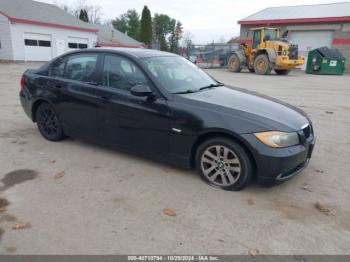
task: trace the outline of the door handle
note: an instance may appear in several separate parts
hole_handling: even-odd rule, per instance
[[[101,98],[104,104],[105,103],[106,103],[110,101],[110,97],[106,96],[101,96]]]
[[[96,86],[100,85],[96,82],[92,81],[91,82],[87,82],[87,84],[95,86]]]

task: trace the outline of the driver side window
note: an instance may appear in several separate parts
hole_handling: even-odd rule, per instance
[[[102,82],[104,86],[112,88],[120,89],[129,91],[132,87],[138,84],[148,84],[147,79],[140,69],[130,60],[121,56],[115,55],[106,55],[105,57],[103,74],[103,78]]]

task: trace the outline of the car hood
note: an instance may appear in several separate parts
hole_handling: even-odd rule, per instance
[[[304,125],[310,122],[305,112],[293,106],[276,99],[258,93],[235,87],[224,86],[215,88],[203,90],[199,92],[180,95],[182,99],[188,100],[195,106],[203,108],[205,110],[215,111],[222,114],[228,114],[234,117],[239,117],[257,125],[257,129],[266,130],[294,131],[301,130]]]

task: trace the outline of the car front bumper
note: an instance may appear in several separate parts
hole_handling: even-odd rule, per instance
[[[252,134],[242,135],[250,145],[252,147],[253,157],[255,161],[258,180],[263,182],[280,181],[285,181],[295,176],[304,170],[307,166],[312,156],[313,150],[315,145],[316,139],[313,134],[312,134],[300,144],[295,146],[284,148],[272,148],[265,145],[261,142]]]

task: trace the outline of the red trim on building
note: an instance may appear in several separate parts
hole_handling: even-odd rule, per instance
[[[8,18],[11,23],[15,23],[30,24],[40,26],[50,27],[67,29],[80,31],[91,32],[98,32],[98,29],[85,28],[77,26],[63,25],[62,24],[50,23],[26,19],[17,18],[9,16],[4,13],[0,11],[0,15],[1,14]]]
[[[240,42],[240,44],[251,44],[252,42],[252,40],[245,39],[247,40],[241,39]]]
[[[333,40],[332,44],[335,45],[350,45],[350,39],[333,39]]]
[[[99,42],[95,45],[97,46],[104,47],[117,47],[134,48],[144,48],[146,47],[142,44],[138,45],[127,45],[115,43]]]
[[[306,18],[286,19],[282,19],[262,20],[242,20],[238,21],[238,24],[249,25],[269,24],[276,24],[295,23],[308,23],[327,22],[335,22],[346,21],[350,21],[350,16],[345,16],[347,17],[330,17],[310,18]]]
[[[92,29],[75,26],[62,25],[60,24],[49,23],[38,21],[30,20],[28,19],[12,18],[13,17],[9,18],[11,22],[17,23],[28,24],[36,25],[41,26],[58,28],[74,30],[80,31],[91,32],[98,32],[98,29]]]

